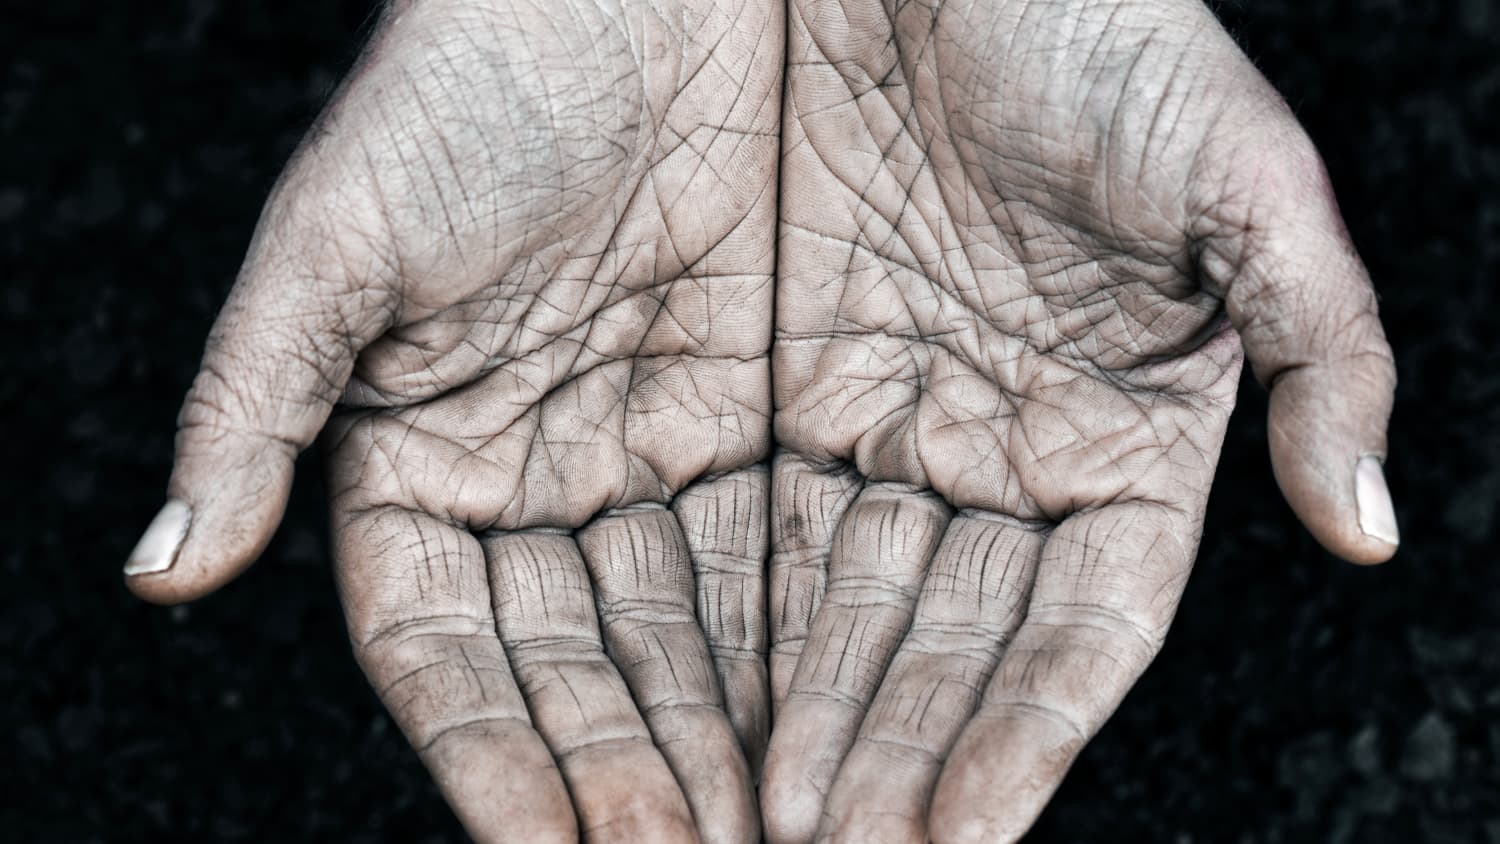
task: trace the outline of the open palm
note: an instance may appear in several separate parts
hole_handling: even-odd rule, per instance
[[[780,3],[529,4],[523,0],[425,0],[390,4],[376,37],[273,194],[183,411],[169,502],[127,564],[130,588],[152,601],[187,601],[225,584],[265,548],[285,505],[295,453],[322,434],[328,449],[337,576],[358,660],[470,831],[480,840],[754,840],[759,833],[750,773],[766,752],[760,806],[771,841],[992,841],[1018,838],[1161,644],[1187,580],[1243,354],[1271,389],[1271,453],[1279,482],[1297,513],[1326,547],[1357,562],[1385,560],[1398,539],[1380,468],[1394,376],[1368,281],[1341,225],[1320,161],[1285,106],[1196,0],[971,3],[792,0],[786,30]],[[773,639],[767,688],[765,606]]]
[[[1078,754],[1161,646],[1192,565],[1207,497],[1245,351],[1272,394],[1272,455],[1283,491],[1308,526],[1329,549],[1363,563],[1388,558],[1397,541],[1379,468],[1394,376],[1369,283],[1344,234],[1320,161],[1287,109],[1197,0],[1126,0],[1103,3],[792,2],[783,150],[775,373],[771,669],[776,718],[761,799],[771,841],[1003,841],[1021,836]]]
[[[326,427],[338,581],[358,661],[474,836],[482,840],[756,840],[758,820],[744,746],[758,755],[768,729],[762,616],[770,413],[769,374],[781,15],[728,3],[535,6],[497,0],[394,4],[360,64],[276,188],[182,414],[171,503],[131,564],[133,590],[153,600],[182,601],[218,587],[261,551],[285,505],[294,455]]]

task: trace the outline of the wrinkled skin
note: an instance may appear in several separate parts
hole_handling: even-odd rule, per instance
[[[744,746],[758,756],[768,728],[762,617],[770,431],[769,352],[783,19],[776,8],[707,3],[542,5],[469,1],[414,3],[391,9],[365,56],[273,195],[183,413],[172,495],[193,505],[193,527],[170,573],[136,578],[131,586],[153,600],[182,600],[217,586],[258,554],[283,508],[294,454],[317,434],[338,400],[326,432],[337,577],[358,662],[477,840],[717,841],[756,841],[759,821]]]
[[[364,57],[274,191],[181,416],[170,505],[127,567],[129,587],[153,602],[187,601],[227,583],[262,551],[284,509],[295,454],[322,433],[328,454],[337,576],[357,659],[469,830],[480,841],[755,841],[761,834],[751,775],[766,754],[759,806],[769,841],[1000,841],[1018,838],[1162,643],[1190,568],[1243,354],[1271,387],[1271,448],[1278,479],[1297,513],[1331,551],[1361,563],[1388,558],[1396,540],[1356,495],[1356,466],[1382,457],[1393,375],[1368,281],[1344,233],[1318,158],[1282,103],[1195,0],[790,3],[693,2],[531,5],[515,0],[422,0],[392,5]]]
[[[1394,545],[1361,532],[1352,500],[1359,457],[1382,454],[1394,375],[1369,284],[1342,229],[1319,159],[1282,102],[1199,2],[906,2],[793,0],[789,22],[776,337],[771,660],[775,723],[761,795],[769,841],[992,842],[1015,840],[1029,827],[1075,757],[1161,646],[1189,573],[1242,362],[1242,340],[1262,380],[1272,384],[1273,457],[1283,489],[1315,534],[1334,551],[1364,563],[1388,558]]]

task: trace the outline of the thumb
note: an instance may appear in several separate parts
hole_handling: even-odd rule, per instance
[[[1208,283],[1222,288],[1228,314],[1239,333],[1256,378],[1271,390],[1268,430],[1274,474],[1286,499],[1310,532],[1331,552],[1355,563],[1372,564],[1390,559],[1400,542],[1393,507],[1382,469],[1386,453],[1386,432],[1396,381],[1393,358],[1379,319],[1375,292],[1344,227],[1323,162],[1290,114],[1240,142],[1224,160],[1231,164],[1217,179],[1220,207],[1204,216],[1216,222],[1203,244],[1200,266]]]
[[[126,585],[138,596],[154,603],[174,603],[198,598],[217,589],[244,570],[264,550],[285,510],[297,453],[314,441],[350,376],[357,353],[388,327],[396,298],[388,289],[374,290],[355,279],[348,256],[367,253],[369,249],[298,221],[307,219],[273,196],[259,225],[240,276],[211,330],[202,363],[179,416],[175,460],[166,504],[148,528],[125,565]]]

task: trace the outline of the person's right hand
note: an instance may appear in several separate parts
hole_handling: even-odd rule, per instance
[[[770,402],[768,361],[783,24],[779,3],[529,4],[520,0],[395,2],[360,62],[274,190],[181,415],[169,501],[126,566],[129,588],[155,603],[188,601],[218,588],[250,564],[268,542],[286,504],[295,455],[328,426],[334,544],[340,589],[358,662],[477,840],[753,841],[759,836],[748,754],[759,756],[768,730],[762,609]]]

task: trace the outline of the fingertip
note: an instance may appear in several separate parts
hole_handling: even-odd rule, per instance
[[[1391,495],[1385,479],[1381,459],[1367,454],[1358,461],[1355,472],[1355,495],[1361,532],[1369,541],[1363,551],[1370,552],[1351,559],[1357,563],[1370,564],[1386,562],[1393,556],[1400,543],[1399,531]]]
[[[1379,538],[1362,534],[1357,540],[1340,547],[1336,547],[1330,543],[1325,543],[1328,550],[1341,559],[1358,566],[1367,567],[1379,566],[1391,560],[1399,549],[1399,545]]]
[[[979,844],[983,842],[1000,842],[1014,840],[1014,837],[1004,837],[996,834],[987,820],[981,817],[952,810],[946,806],[940,809],[935,802],[928,819],[929,840],[935,844]]]
[[[226,560],[221,557],[210,562],[183,552],[168,570],[142,572],[125,569],[124,576],[126,588],[136,597],[151,604],[169,606],[198,600],[220,589],[249,567],[261,549],[256,549],[255,553],[242,560]]]
[[[1030,828],[1063,779],[1084,743],[1077,733],[1047,716],[1040,716],[1041,709],[1023,708],[1008,716],[972,720],[951,753],[935,787],[928,817],[931,840],[936,844],[1001,844],[1020,840]]]
[[[581,840],[648,841],[666,844],[698,844],[699,838],[691,812],[676,782],[658,755],[654,764],[642,765],[623,756],[605,761],[594,770],[614,768],[613,777],[598,777],[576,770],[568,777],[580,822]]]
[[[1271,394],[1268,431],[1273,470],[1282,493],[1302,523],[1328,552],[1358,565],[1375,565],[1389,560],[1399,548],[1400,538],[1394,508],[1382,467],[1386,444],[1385,427],[1389,415],[1394,382],[1387,379],[1360,379],[1348,371],[1318,366],[1294,370],[1275,381]]]
[[[738,739],[723,712],[715,706],[669,706],[657,708],[647,716],[655,740],[685,797],[703,844],[750,844],[760,840],[759,814],[750,769],[743,756]]]
[[[517,720],[481,721],[444,733],[437,742],[419,753],[470,837],[480,844],[521,841],[545,844],[579,841],[577,818],[562,778],[545,744],[526,722]]]
[[[1399,550],[1400,540],[1393,504],[1378,458],[1367,456],[1345,461],[1342,473],[1335,461],[1319,461],[1296,455],[1282,456],[1273,451],[1273,466],[1278,483],[1286,499],[1306,528],[1329,553],[1356,565],[1369,566],[1385,563]]]
[[[174,589],[163,589],[163,585],[171,583],[171,578],[159,577],[171,570],[176,561],[182,545],[188,534],[192,520],[192,509],[185,501],[174,498],[168,500],[148,526],[128,557],[123,570],[126,586],[139,597],[152,603],[165,604],[177,603]]]
[[[169,500],[151,523],[130,555],[123,569],[125,585],[132,594],[149,603],[168,606],[197,600],[219,589],[247,567],[259,550],[242,559],[226,559],[225,552],[232,550],[204,541],[204,535],[212,533],[211,523],[197,517],[192,507],[180,498]]]
[[[930,841],[925,819],[906,817],[884,812],[875,812],[844,817],[836,821],[829,820],[819,832],[818,840],[842,844],[865,844],[869,842],[881,842],[885,844],[913,844]]]
[[[966,795],[958,798],[947,796],[954,788],[944,789],[940,784],[929,813],[928,822],[928,834],[932,844],[1001,844],[1018,840],[1022,834],[1008,831],[997,823],[989,814],[975,806],[983,806],[986,801],[994,799],[993,795]]]
[[[126,587],[137,599],[159,606],[170,606],[191,601],[203,594],[195,590],[184,589],[177,580],[167,576],[156,576],[126,573],[124,581]]]
[[[698,836],[703,844],[754,844],[761,840],[760,819],[754,791],[746,770],[742,786],[731,786],[720,789],[714,794],[700,797],[695,800],[705,811],[699,812],[699,806],[694,806],[694,820],[698,830]]]
[[[200,599],[222,588],[249,568],[264,550],[280,520],[286,497],[282,496],[260,508],[261,512],[240,513],[235,523],[226,525],[209,511],[195,518],[184,537],[179,550],[167,568],[151,571],[132,570],[129,562],[124,573],[126,587],[135,596],[149,603],[160,605],[174,605]]]
[[[821,816],[824,799],[803,774],[802,760],[795,754],[787,755],[778,751],[779,735],[773,735],[771,748],[766,757],[760,792],[760,805],[763,833],[768,844],[803,844],[814,839]]]
[[[122,570],[128,591],[152,604],[171,605],[199,599],[223,587],[249,567],[269,543],[284,513],[292,482],[292,455],[285,449],[224,436],[208,447],[197,443],[179,450],[179,459],[169,488],[171,497],[144,532]]]
[[[763,785],[761,796],[761,809],[763,832],[767,844],[804,844],[813,840],[820,816],[816,807],[800,796],[785,789],[773,790]]]

